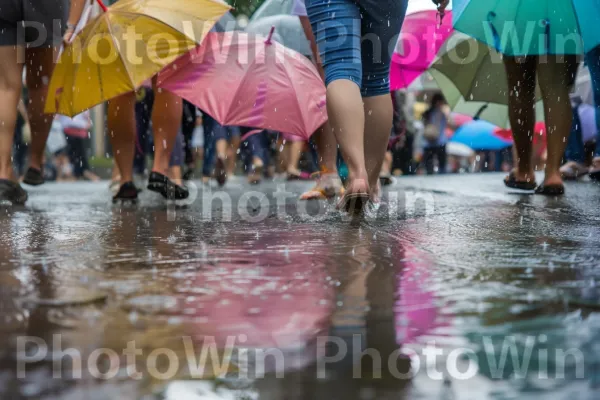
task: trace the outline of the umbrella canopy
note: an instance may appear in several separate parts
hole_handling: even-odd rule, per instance
[[[301,24],[299,18],[291,15],[277,15],[275,16],[267,17],[250,23],[246,28],[246,32],[268,36],[272,27],[275,27],[275,31],[278,35],[276,40],[283,44],[284,46],[304,55],[308,56],[312,55],[310,44],[305,34]]]
[[[505,69],[501,59],[501,55],[488,46],[462,34],[458,33],[448,39],[436,60],[428,70],[437,82],[448,103],[454,112],[475,116],[479,113],[479,118],[504,128],[509,127],[508,106],[508,84]],[[536,120],[543,120],[543,108],[540,91],[536,87]]]
[[[95,105],[120,95],[137,89],[141,84],[202,41],[214,25],[231,7],[217,0],[171,0],[167,2],[160,0],[122,0],[109,8],[87,25],[73,42],[65,48],[57,64],[50,83],[45,112],[73,116]]]
[[[477,120],[466,124],[457,129],[450,142],[464,144],[472,149],[484,151],[485,150],[501,150],[512,145],[512,140],[510,140],[503,135],[504,132],[494,125],[485,121]]]
[[[453,9],[454,13],[454,28],[467,34],[505,54],[513,56],[559,54],[583,54],[585,42],[585,51],[588,51],[600,43],[600,30],[597,25],[600,18],[600,6],[597,0],[515,0],[509,1],[455,0]]]
[[[475,153],[473,149],[466,145],[458,142],[449,142],[446,146],[446,153],[449,155],[459,157],[472,157]]]
[[[217,22],[214,27],[214,31],[219,32],[223,32],[239,30],[240,28],[235,17],[229,12],[228,12],[220,18]]]
[[[315,67],[306,57],[264,37],[239,32],[210,33],[204,44],[190,52],[160,74],[158,80],[159,86],[176,94],[194,104],[225,126],[243,126],[278,131],[308,139],[327,119],[325,97],[326,92],[324,84]]]
[[[419,11],[407,16],[403,24],[401,33],[396,46],[396,51],[393,55],[390,75],[391,89],[395,90],[407,88],[429,67],[442,45],[450,35],[452,31],[451,12],[443,19],[441,24],[438,23],[439,19],[437,11]]]
[[[292,9],[294,1],[292,0],[266,0],[252,15],[249,22],[251,23],[267,17],[278,15],[289,15]]]

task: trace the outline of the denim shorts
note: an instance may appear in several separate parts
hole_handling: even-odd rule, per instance
[[[19,45],[31,47],[40,47],[57,46],[61,44],[63,35],[66,29],[66,24],[69,13],[70,0],[0,0],[0,46],[12,46]]]
[[[308,15],[311,22],[325,71],[325,79],[327,85],[336,80],[342,79],[351,80],[359,86],[364,97],[384,95],[390,92],[389,76],[391,59],[405,16],[408,0],[306,0]]]

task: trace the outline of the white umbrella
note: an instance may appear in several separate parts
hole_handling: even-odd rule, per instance
[[[275,34],[274,39],[289,48],[301,54],[308,56],[312,55],[310,44],[305,34],[298,17],[289,15],[277,15],[263,18],[252,22],[246,27],[246,32],[268,36],[272,27],[275,27]]]
[[[459,157],[470,157],[474,155],[475,151],[468,146],[464,144],[455,142],[449,142],[446,146],[446,153],[449,155]]]
[[[293,0],[266,0],[252,15],[249,22],[251,23],[267,17],[278,15],[290,15],[292,8],[293,4]]]

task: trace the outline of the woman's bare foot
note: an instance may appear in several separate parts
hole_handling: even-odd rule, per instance
[[[588,174],[590,170],[586,166],[578,162],[573,161],[569,161],[560,168],[560,173],[563,179],[568,180],[576,180]]]

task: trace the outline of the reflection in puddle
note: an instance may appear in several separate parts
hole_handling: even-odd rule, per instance
[[[446,197],[439,216],[426,220],[380,220],[352,226],[336,217],[321,216],[318,221],[268,219],[262,223],[215,223],[194,218],[195,209],[187,210],[172,221],[162,209],[123,210],[72,208],[68,219],[55,213],[26,211],[3,216],[0,229],[0,340],[8,345],[0,351],[0,392],[2,398],[85,399],[125,398],[208,399],[308,399],[454,398],[459,393],[472,393],[474,398],[508,397],[525,398],[528,392],[544,391],[562,399],[571,389],[580,394],[595,388],[599,357],[597,299],[598,235],[589,237],[590,227],[583,222],[574,227],[562,213],[544,213],[533,206],[490,204],[488,199],[466,213],[460,200]],[[576,356],[566,364],[564,379],[539,379],[546,352],[551,356],[557,350],[578,349],[585,353],[583,380],[577,376]],[[506,339],[515,336],[516,354],[522,358],[532,337],[530,364],[522,375],[511,357],[497,377],[493,370]],[[474,355],[476,374],[465,382],[455,378],[447,361],[453,357],[460,374],[469,372],[469,354]],[[48,344],[47,354],[37,353],[36,342],[18,342],[28,335]],[[17,366],[26,363],[26,378],[16,379]],[[442,354],[432,362],[426,356],[427,349]],[[454,349],[469,349],[468,355],[451,356]],[[556,360],[549,360],[549,373],[557,372]],[[97,370],[89,370],[90,358]]]

